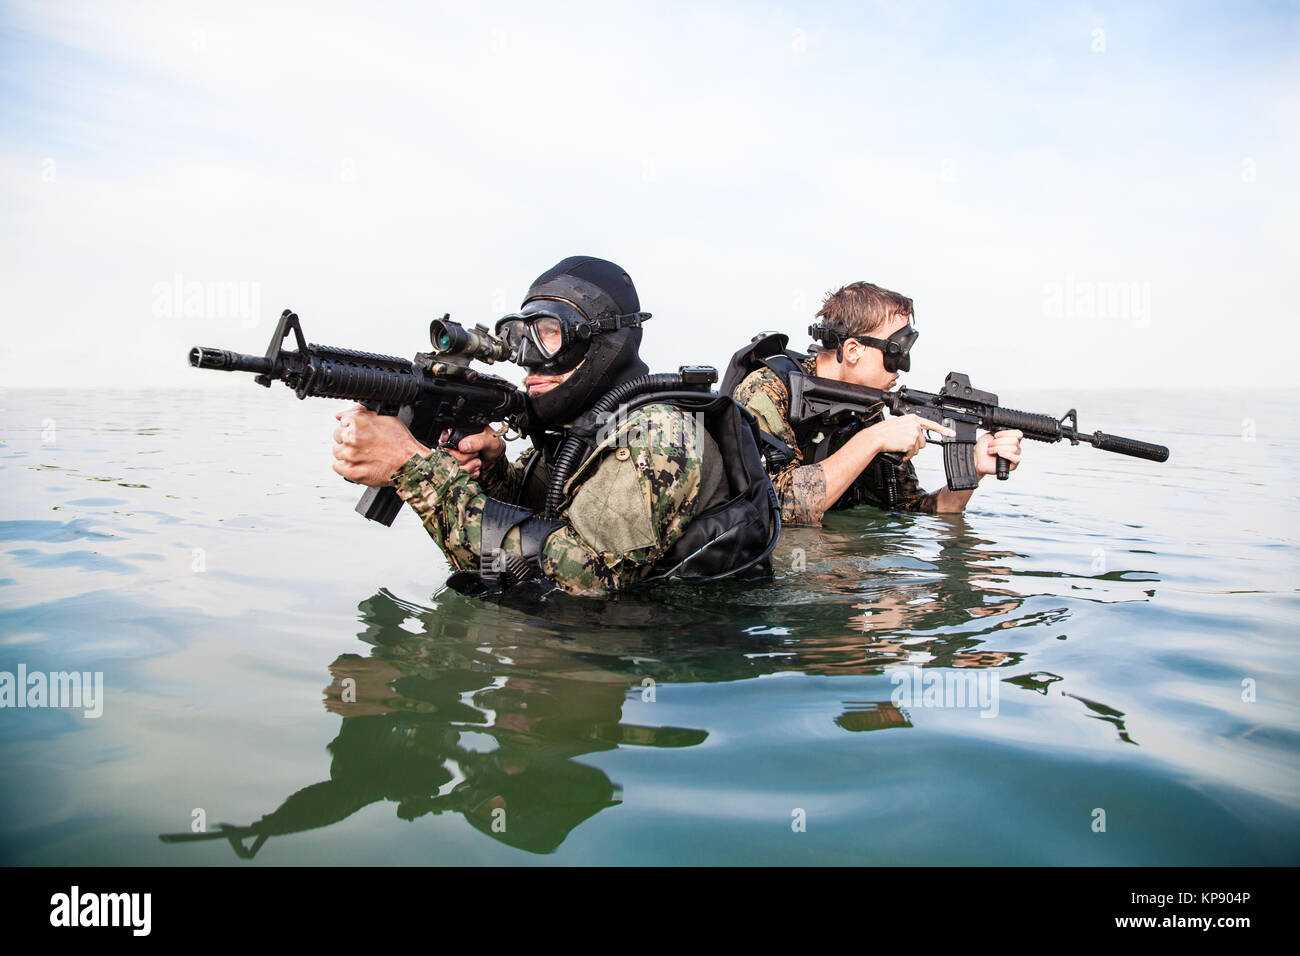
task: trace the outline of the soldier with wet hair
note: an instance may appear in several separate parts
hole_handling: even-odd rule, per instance
[[[762,431],[788,450],[772,477],[782,504],[783,522],[818,525],[827,510],[865,504],[887,509],[886,469],[894,470],[898,509],[926,513],[946,513],[962,511],[973,492],[946,489],[927,494],[921,488],[910,460],[925,446],[927,430],[951,437],[955,432],[941,424],[913,415],[885,418],[883,406],[876,407],[861,430],[835,443],[812,422],[795,427],[789,420],[789,388],[771,362],[747,374],[734,389],[732,397],[756,417]],[[901,372],[910,370],[909,348],[916,337],[912,299],[867,282],[854,282],[828,294],[818,313],[822,341],[808,356],[789,355],[793,371],[883,390],[893,389]],[[1021,431],[1008,430],[979,436],[975,449],[977,474],[995,474],[998,455],[1010,460],[1013,470],[1019,462]],[[881,455],[886,451],[902,454],[903,465],[896,466]]]

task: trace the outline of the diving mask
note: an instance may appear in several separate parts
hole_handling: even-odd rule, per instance
[[[829,347],[833,345],[836,349],[836,355],[838,362],[843,360],[842,344],[850,339],[854,339],[864,345],[881,350],[883,357],[883,366],[887,372],[910,371],[910,361],[909,352],[919,334],[914,325],[914,320],[909,320],[909,324],[895,332],[886,339],[855,335],[846,335],[821,323],[809,327],[809,335]]]
[[[534,372],[542,374],[562,374],[575,368],[585,358],[593,334],[639,325],[652,316],[645,312],[603,316],[592,321],[573,303],[557,298],[539,298],[527,302],[521,311],[507,315],[498,320],[495,327],[496,334],[512,349],[514,362]]]

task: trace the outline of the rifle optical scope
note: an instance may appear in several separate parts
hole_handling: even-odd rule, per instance
[[[473,329],[466,329],[458,323],[450,320],[448,313],[440,319],[432,320],[430,327],[430,338],[433,354],[441,356],[446,355],[463,356],[470,359],[477,359],[487,363],[510,360],[514,350],[504,341],[491,334],[485,325],[479,324]]]

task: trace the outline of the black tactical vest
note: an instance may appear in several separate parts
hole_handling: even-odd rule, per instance
[[[626,404],[624,414],[651,404],[670,404],[689,416],[700,414],[703,423],[701,484],[695,512],[680,538],[661,557],[638,587],[669,578],[706,582],[743,573],[746,578],[771,574],[770,555],[780,533],[780,506],[758,449],[760,433],[755,418],[729,397],[706,391],[674,391],[640,394]],[[513,526],[520,526],[525,553],[521,558],[511,555],[503,568],[489,569],[485,563],[478,575],[458,571],[447,583],[457,590],[475,595],[498,585],[509,588],[537,570],[536,556],[547,536],[562,524],[536,516],[543,510],[552,477],[550,467],[561,437],[553,433],[532,434],[536,450],[525,467],[519,504],[513,505],[490,498],[484,510],[482,540],[484,553],[498,547]],[[597,441],[591,437],[573,474],[578,474],[596,452]]]
[[[671,577],[697,581],[720,579],[745,571],[757,576],[770,573],[769,556],[780,533],[779,504],[759,453],[759,430],[755,418],[729,397],[711,392],[675,392],[641,394],[626,405],[624,415],[650,404],[670,404],[689,417],[700,413],[704,427],[700,489],[694,514],[681,536],[659,560],[643,584]],[[574,473],[578,473],[595,450],[595,440]]]
[[[732,356],[720,390],[725,395],[732,396],[743,380],[754,371],[767,367],[779,376],[789,395],[791,376],[806,375],[803,364],[812,355],[788,349],[788,336],[781,333],[762,333]],[[858,431],[881,420],[884,413],[879,412],[863,422],[837,426],[811,420],[791,424],[805,465],[816,464],[837,451]],[[897,480],[897,465],[878,455],[857,477],[829,510],[839,510],[866,504],[885,509],[890,507],[886,489],[889,482]],[[765,467],[771,476],[778,473],[795,459],[791,449],[774,436],[760,432]]]

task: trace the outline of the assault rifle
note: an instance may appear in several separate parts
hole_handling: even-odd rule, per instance
[[[938,394],[902,387],[895,393],[806,374],[790,375],[790,422],[794,424],[818,418],[828,426],[861,427],[877,406],[882,406],[895,416],[914,414],[954,429],[956,437],[942,439],[947,487],[953,491],[972,490],[978,485],[974,453],[977,428],[993,431],[1016,428],[1028,439],[1052,444],[1066,438],[1073,446],[1083,441],[1103,450],[1163,463],[1170,455],[1167,447],[1097,431],[1089,435],[1079,431],[1076,409],[1071,408],[1061,419],[1000,407],[997,395],[972,388],[967,374],[950,372]],[[895,469],[889,469],[887,491],[891,508],[898,502]],[[999,456],[995,470],[999,481],[1009,478],[1010,462]],[[890,452],[883,456],[897,466],[902,464],[902,455]]]
[[[357,402],[381,415],[396,415],[422,445],[437,446],[443,429],[452,429],[445,447],[454,447],[462,438],[498,421],[520,429],[524,423],[525,393],[507,380],[469,368],[472,358],[489,363],[510,358],[511,349],[482,325],[468,331],[446,315],[430,324],[431,352],[416,354],[415,360],[306,343],[297,314],[285,309],[264,356],[247,355],[217,348],[195,347],[188,353],[192,367],[256,373],[255,382],[269,388],[273,380],[284,381],[302,399],[309,397],[337,398]],[[403,504],[393,487],[367,489],[355,509],[369,519],[390,526]],[[291,331],[295,337],[298,351],[281,349]]]

